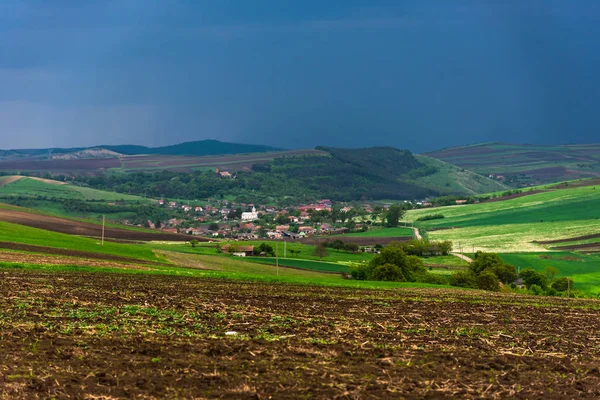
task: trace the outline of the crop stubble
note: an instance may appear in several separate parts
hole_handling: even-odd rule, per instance
[[[117,274],[77,274],[0,270],[0,397],[84,398],[104,396],[150,398],[156,397],[291,398],[305,397],[326,398],[436,397],[597,398],[600,394],[598,360],[600,303],[593,301],[524,297],[466,291],[412,289],[376,291],[156,276],[128,276]],[[237,335],[224,335],[233,330]]]

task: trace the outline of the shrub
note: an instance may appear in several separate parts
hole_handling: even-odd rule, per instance
[[[448,285],[448,279],[446,276],[439,274],[424,272],[423,273],[419,273],[414,276],[416,282],[432,284]]]
[[[373,271],[374,267],[373,267],[369,264],[360,264],[362,265],[354,266],[350,266],[349,271],[350,269],[350,275],[351,275],[353,279],[360,280],[367,280],[371,279],[371,275]]]
[[[484,272],[488,271],[494,273],[502,283],[509,284],[513,282],[517,279],[518,275],[515,267],[511,265],[505,264],[501,264],[486,269]]]
[[[574,287],[574,283],[572,279],[565,277],[560,277],[562,278],[558,278],[551,284],[551,288],[559,292],[564,292],[568,290],[570,287],[571,291]]]
[[[441,214],[434,214],[430,215],[426,215],[417,219],[417,221],[427,221],[432,220],[441,219],[445,218],[445,216]]]
[[[476,280],[477,288],[490,291],[500,291],[500,286],[498,278],[495,274],[489,271],[485,271],[477,276]]]
[[[397,266],[393,264],[389,263],[375,267],[371,275],[371,279],[379,281],[406,281],[401,269]]]
[[[477,284],[475,274],[471,271],[458,271],[450,276],[449,281],[451,286],[471,288],[475,288]]]
[[[534,295],[541,295],[545,292],[544,291],[539,285],[533,284],[529,287],[529,292]]]
[[[531,268],[527,268],[521,271],[520,276],[527,287],[529,288],[533,285],[539,286],[543,289],[547,288],[548,284],[548,278],[543,274],[538,272]]]

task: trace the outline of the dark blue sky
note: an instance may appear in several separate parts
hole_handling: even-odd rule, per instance
[[[505,141],[521,143],[599,143],[600,105],[600,2],[595,0],[439,0],[325,0],[68,0],[1,0],[0,5],[0,148],[66,146],[127,143],[159,145],[206,138],[297,148],[331,145],[353,147],[387,145],[419,151],[483,141]]]

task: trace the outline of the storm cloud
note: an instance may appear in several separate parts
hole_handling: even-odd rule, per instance
[[[191,140],[214,139],[291,148],[310,148],[320,145],[355,147],[387,145],[421,151],[462,144],[490,141],[545,143],[597,142],[600,114],[595,109],[600,100],[600,7],[596,1],[528,0],[489,2],[458,0],[430,1],[337,0],[325,1],[208,1],[180,2],[148,0],[74,1],[5,0],[0,3],[0,148],[78,146],[100,144],[125,144],[162,145]]]

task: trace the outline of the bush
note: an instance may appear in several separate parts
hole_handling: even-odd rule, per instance
[[[447,285],[448,283],[448,279],[446,276],[439,274],[424,272],[415,275],[415,280],[416,282],[432,284]]]
[[[551,288],[559,292],[564,292],[568,290],[570,288],[572,291],[574,287],[574,283],[572,279],[566,277],[562,277],[557,279],[551,284]]]
[[[451,286],[471,288],[475,288],[477,285],[476,279],[476,275],[471,271],[458,271],[450,276],[449,281]]]
[[[538,272],[531,268],[527,268],[521,271],[520,276],[527,287],[529,288],[533,285],[538,286],[543,289],[546,289],[548,285],[548,278],[543,274]]]
[[[372,271],[371,277],[373,280],[382,281],[406,281],[401,269],[397,266],[393,264],[388,263],[383,265],[378,266]]]
[[[485,272],[489,271],[495,274],[502,283],[509,284],[513,282],[517,279],[518,275],[515,267],[511,265],[505,264],[501,264],[486,269]]]
[[[350,266],[349,271],[350,269],[350,275],[351,275],[353,279],[360,280],[369,280],[371,277],[372,272],[374,268],[370,265],[366,264],[361,264],[363,265],[354,266]]]
[[[485,271],[478,275],[476,279],[477,288],[484,290],[493,291],[500,291],[500,286],[498,278],[495,274],[489,271]]]
[[[540,295],[544,294],[544,291],[541,286],[534,284],[532,284],[529,288],[529,292],[534,295]]]
[[[432,220],[441,219],[445,218],[445,216],[441,214],[435,214],[431,215],[426,215],[417,219],[417,221],[427,221]]]

